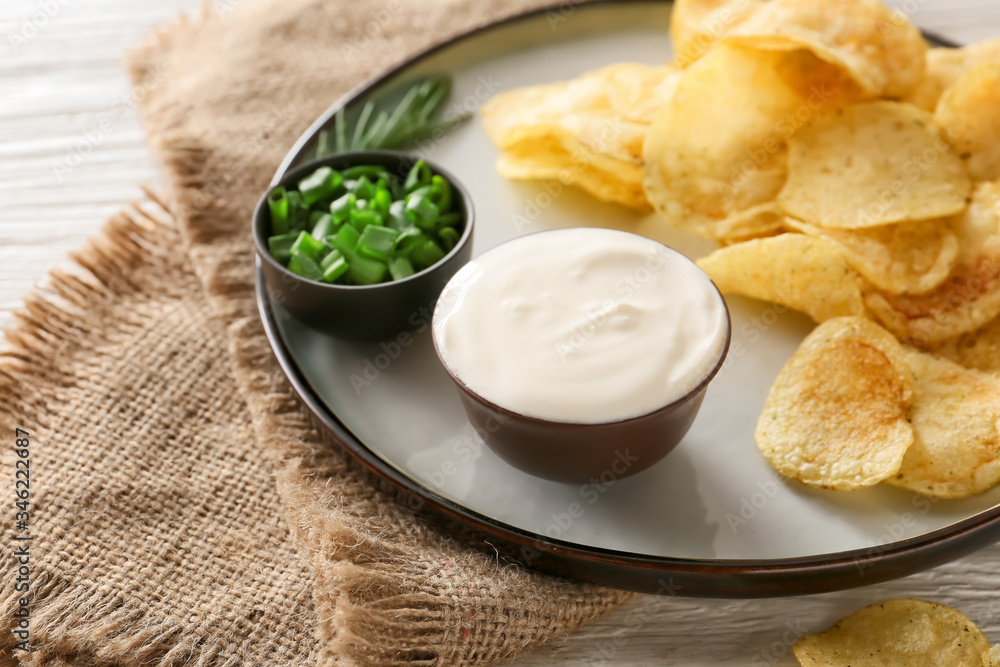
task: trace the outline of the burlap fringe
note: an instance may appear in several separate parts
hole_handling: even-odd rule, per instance
[[[6,423],[14,423],[18,415],[28,413],[38,416],[35,428],[45,430],[46,403],[53,398],[32,388],[42,385],[57,386],[63,381],[56,362],[65,339],[81,340],[99,321],[104,304],[112,304],[120,294],[141,289],[129,280],[133,269],[142,264],[167,264],[169,248],[180,243],[180,234],[171,219],[165,202],[151,192],[148,203],[135,204],[110,219],[98,235],[71,256],[73,265],[52,272],[46,281],[27,296],[23,308],[15,314],[15,324],[5,332],[6,344],[0,351],[0,411]],[[219,651],[198,636],[184,632],[182,627],[149,617],[140,604],[125,598],[97,582],[70,582],[33,564],[30,592],[32,653],[17,655],[13,650],[11,631],[18,623],[13,614],[25,593],[17,590],[16,576],[5,576],[0,585],[0,659],[15,665],[18,657],[27,665],[101,664],[123,654],[131,654],[137,662],[165,664],[211,664]],[[44,644],[48,628],[59,628],[59,636],[69,646]],[[16,573],[18,564],[11,551],[6,552],[3,572]],[[141,314],[130,320],[117,320],[126,326],[142,324]],[[63,653],[68,650],[87,651],[87,660]],[[4,448],[5,465],[12,460],[10,449]]]

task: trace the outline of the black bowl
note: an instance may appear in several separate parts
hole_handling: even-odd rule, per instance
[[[432,309],[443,288],[454,273],[471,259],[474,213],[470,194],[454,176],[439,166],[425,160],[433,173],[443,176],[452,185],[463,220],[459,242],[439,263],[402,280],[365,286],[341,285],[319,282],[294,274],[270,255],[267,240],[270,233],[270,216],[266,198],[278,184],[294,190],[299,181],[319,167],[328,166],[336,170],[362,165],[382,166],[403,179],[419,157],[404,153],[389,151],[364,151],[338,154],[311,161],[289,172],[259,199],[253,218],[253,236],[262,271],[266,293],[272,302],[279,304],[295,318],[310,327],[339,338],[368,341],[381,340],[418,326]]]

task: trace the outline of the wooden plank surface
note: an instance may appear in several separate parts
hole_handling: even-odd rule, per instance
[[[159,183],[159,169],[146,143],[121,63],[122,52],[140,43],[149,30],[201,5],[200,0],[4,0],[0,5],[0,327],[7,325],[23,294],[128,200],[140,197],[140,183]],[[861,606],[890,597],[919,597],[958,607],[982,626],[994,642],[1000,642],[1000,545],[948,565],[898,581],[832,594],[786,599],[738,601],[640,597],[569,636],[513,663],[521,667],[546,667],[554,665],[758,665],[795,665],[789,649],[799,635],[821,629]],[[898,0],[892,3],[902,8],[920,27],[962,43],[1000,35],[1000,3],[995,0]]]

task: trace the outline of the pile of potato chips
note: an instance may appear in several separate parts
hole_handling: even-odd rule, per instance
[[[794,654],[803,667],[879,667],[894,666],[921,667],[1000,667],[1000,647],[992,647],[982,631],[961,612],[939,604],[913,599],[891,599],[865,608],[841,620],[822,633],[804,636],[794,645]]]
[[[774,384],[757,429],[757,444],[776,470],[808,484],[833,489],[855,489],[883,481],[937,497],[965,497],[1000,483],[1000,136],[1000,39],[960,48],[931,48],[904,14],[871,0],[677,0],[671,30],[677,62],[660,67],[616,64],[569,82],[516,90],[499,95],[482,110],[487,133],[500,149],[499,171],[510,178],[559,178],[604,199],[641,209],[652,206],[668,224],[717,240],[723,247],[698,262],[722,290],[785,304],[823,323],[805,342]]]

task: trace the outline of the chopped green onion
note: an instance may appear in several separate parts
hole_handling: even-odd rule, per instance
[[[289,232],[289,204],[285,188],[281,185],[272,190],[268,197],[268,203],[271,219],[271,228],[272,234],[285,234]]]
[[[308,255],[299,248],[293,248],[289,263],[289,270],[303,277],[318,281],[322,279],[323,273],[319,265],[316,260]]]
[[[367,177],[371,180],[378,180],[385,177],[387,173],[386,168],[379,166],[360,165],[344,169],[342,173],[345,180],[356,180],[363,176]]]
[[[371,207],[376,211],[384,218],[389,215],[389,210],[392,203],[392,194],[386,189],[378,189],[371,201]]]
[[[415,273],[412,263],[405,257],[397,257],[390,262],[389,267],[389,272],[393,280],[400,280],[409,277]]]
[[[419,187],[430,185],[432,176],[429,166],[421,159],[416,162],[409,172],[404,183],[404,191],[408,194]]]
[[[330,213],[335,224],[338,225],[349,219],[350,211],[357,207],[357,197],[352,193],[347,193],[330,204]]]
[[[303,253],[311,259],[318,261],[326,249],[323,242],[316,239],[307,232],[302,231],[291,247],[290,252],[293,257],[298,251]]]
[[[457,231],[452,227],[444,227],[438,230],[438,235],[442,242],[443,243],[445,252],[451,251],[458,243],[460,236]]]
[[[323,213],[317,221],[314,226],[311,233],[312,237],[316,239],[322,239],[335,233],[337,226],[338,226],[329,213]]]
[[[328,167],[321,167],[299,182],[299,190],[305,203],[310,205],[322,199],[333,196],[342,185],[343,181],[341,174]]]
[[[355,194],[358,199],[362,199],[369,200],[375,195],[375,187],[369,179],[365,176],[362,176],[355,181],[353,187],[348,189]]]
[[[332,283],[334,282],[349,270],[349,265],[345,258],[338,255],[337,259],[331,263],[323,272],[323,279],[325,282]]]
[[[400,234],[394,243],[393,254],[407,256],[417,247],[429,239],[426,235],[417,228],[411,226]]]
[[[431,199],[438,207],[440,211],[446,211],[451,207],[452,197],[452,190],[450,185],[444,178],[439,175],[433,175],[431,181]]]
[[[297,191],[289,191],[286,196],[289,206],[289,227],[290,231],[304,231],[308,225],[308,209],[303,202],[301,193]]]
[[[359,285],[369,285],[381,282],[384,278],[387,271],[387,264],[355,254],[349,257],[348,263],[349,265],[348,274],[352,280]]]
[[[382,219],[378,212],[370,208],[358,208],[351,211],[349,219],[352,226],[360,233],[369,225],[382,225]]]
[[[432,240],[426,240],[420,245],[413,249],[409,256],[414,265],[422,268],[426,268],[435,264],[439,261],[444,258],[445,254],[439,246]]]
[[[344,224],[338,231],[331,241],[331,245],[342,253],[345,257],[352,255],[355,251],[360,238],[360,234],[353,226]]]
[[[457,212],[453,212],[441,216],[437,221],[438,227],[455,226],[463,219],[461,213]]]
[[[432,229],[434,226],[439,216],[439,209],[429,198],[418,195],[408,197],[405,210],[408,217],[412,223],[423,229]]]
[[[270,253],[275,260],[283,264],[287,264],[291,256],[291,249],[298,237],[300,233],[293,232],[280,235],[269,236],[268,243]]]
[[[370,225],[364,228],[357,246],[357,253],[370,258],[384,261],[388,259],[399,233],[391,228],[374,225]]]
[[[405,212],[405,201],[399,200],[391,203],[386,219],[387,225],[401,232],[413,226]]]

